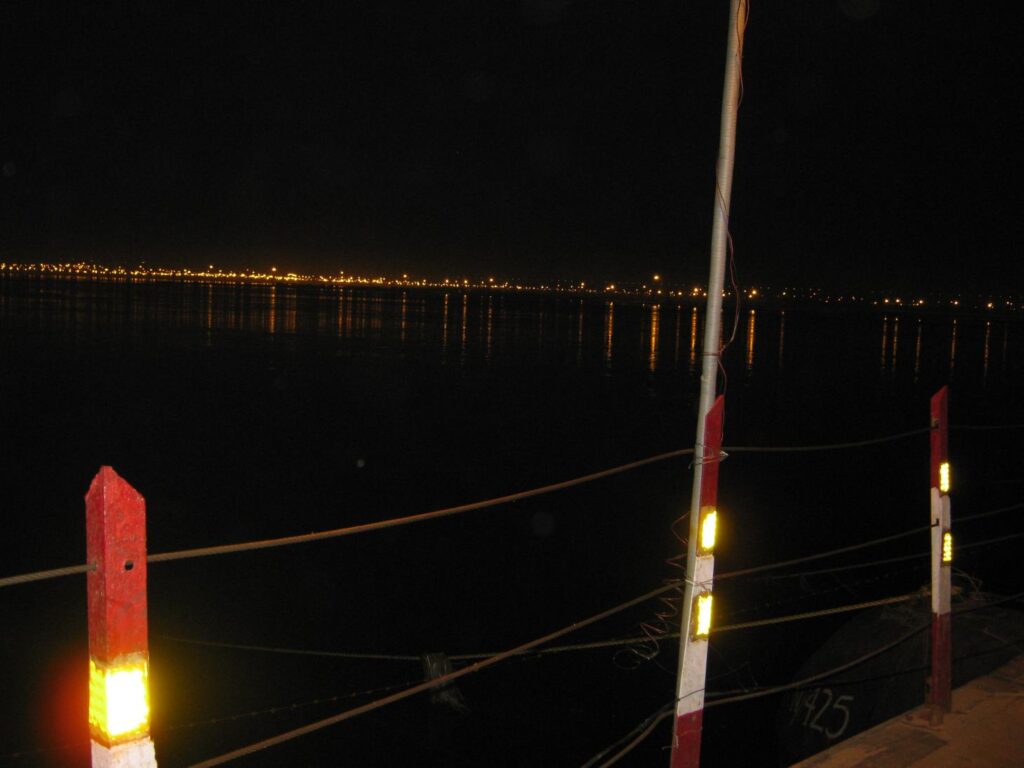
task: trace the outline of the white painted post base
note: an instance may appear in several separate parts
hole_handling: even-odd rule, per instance
[[[108,747],[91,740],[92,768],[157,768],[154,745],[151,738],[147,736],[130,742]]]

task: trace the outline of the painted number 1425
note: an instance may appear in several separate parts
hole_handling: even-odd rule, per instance
[[[794,700],[790,724],[796,721],[802,710],[803,714],[801,725],[823,734],[831,741],[840,738],[849,726],[851,713],[848,705],[854,701],[854,697],[850,695],[835,696],[830,688],[820,688],[805,692]]]

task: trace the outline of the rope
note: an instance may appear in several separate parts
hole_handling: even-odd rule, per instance
[[[147,562],[160,562],[262,549],[321,540],[405,525],[492,507],[565,489],[636,469],[651,464],[695,453],[692,448],[674,450],[569,480],[491,499],[398,518],[317,532],[269,539],[151,554],[147,558]],[[737,453],[775,453],[821,451],[860,447],[890,442],[931,431],[929,427],[882,437],[852,442],[798,446],[726,446],[723,451]],[[0,588],[30,582],[86,572],[95,566],[87,564],[0,578]]]
[[[951,612],[956,614],[963,613],[967,613],[998,605],[1004,604],[1008,602],[1016,601],[1024,598],[1024,592],[1019,592],[1014,594],[978,604],[962,604],[951,609]]]
[[[705,701],[704,709],[713,707],[772,695],[805,686],[810,683],[833,676],[870,660],[890,650],[916,635],[930,628],[930,621],[907,632],[879,648],[836,667],[791,683],[761,690]],[[673,701],[664,706],[645,729],[625,747],[606,761],[600,764],[600,768],[605,768],[612,765],[650,735],[659,723],[673,715],[675,702]],[[599,759],[622,740],[604,750],[595,757]],[[595,758],[591,758],[584,766],[596,764]]]
[[[777,580],[835,573],[881,565],[885,565],[904,561],[929,557],[931,552],[919,552],[917,553],[874,560],[865,562],[799,572],[772,576],[768,578]],[[961,550],[966,547],[957,547]]]
[[[571,481],[515,494],[511,496],[399,518],[296,536],[234,544],[154,554],[147,556],[147,562],[158,562],[272,547],[341,536],[402,525],[480,508],[545,492],[558,486],[563,487],[588,481],[582,477]],[[891,536],[796,559],[716,575],[716,579],[720,580],[814,560],[845,552],[852,551],[929,530],[929,525]],[[17,584],[85,572],[94,569],[90,564],[24,574],[0,579],[0,588]],[[608,473],[627,471],[622,466],[584,477],[591,478]],[[672,453],[676,455],[692,454],[692,449]],[[650,463],[660,458],[654,457],[643,462]]]
[[[1024,503],[1018,503],[996,509],[990,511],[964,516],[958,516],[952,520],[955,523],[960,523],[988,517],[1006,512],[1024,508]]]
[[[724,447],[723,450],[729,453],[789,453],[837,450],[862,447],[897,441],[910,437],[931,432],[931,427],[916,429],[881,437],[849,442],[826,444],[794,446],[780,446],[776,447],[764,446],[734,446]]]
[[[147,555],[147,563],[159,562],[261,549],[333,538],[420,522],[496,506],[573,487],[670,459],[693,454],[692,447],[667,452],[572,479],[486,500],[398,518],[306,534],[225,545],[197,548]],[[79,565],[0,578],[0,588],[35,581],[86,572],[96,567],[90,564]]]
[[[1002,431],[1009,430],[1024,429],[1024,424],[989,425],[963,425],[955,424],[948,427],[953,430],[968,431]]]
[[[0,578],[0,588],[49,579],[55,578],[87,572],[95,569],[94,565],[84,564],[22,574],[8,577]]]
[[[439,686],[496,664],[513,655],[519,655],[533,647],[600,621],[607,617],[675,588],[675,585],[667,585],[615,606],[567,627],[503,652],[490,656],[471,666],[370,702],[363,706],[292,730],[197,764],[192,768],[203,768],[221,764],[267,748],[271,746],[377,709],[435,686]],[[810,683],[844,672],[888,651],[932,626],[930,622],[913,629],[881,647],[859,656],[840,666],[787,684],[710,700],[706,702],[705,709],[739,701],[766,696],[806,686]],[[803,618],[865,607],[890,604],[921,596],[915,593],[836,608],[800,614],[725,628],[719,628],[718,632],[785,621],[796,621]],[[611,765],[631,750],[654,730],[658,724],[673,714],[672,705],[667,705],[667,709],[656,716],[624,751],[602,766]],[[1011,596],[960,609],[953,612],[966,612],[1019,599],[1024,596],[1023,592]]]
[[[328,657],[358,660],[400,661],[421,662],[421,656],[409,655],[397,655],[351,652],[340,652],[242,644],[185,638],[160,635],[161,639],[177,643],[219,648],[290,655],[301,655],[321,657]]]
[[[606,768],[613,765],[648,737],[662,721],[674,713],[669,704],[651,715],[632,731],[584,763],[580,768],[593,768],[613,749],[639,731],[641,732],[621,749],[604,762],[600,764],[600,768]]]
[[[265,749],[380,708],[479,671],[514,656],[605,619],[677,587],[676,583],[665,585],[592,616],[488,658],[447,674],[323,719],[195,764],[190,768],[209,768]]]
[[[717,581],[760,572],[816,560],[831,556],[861,549],[928,531],[931,527],[926,525],[914,528],[900,533],[874,539],[857,544],[779,562],[716,574],[714,579]]]
[[[306,534],[216,546],[189,549],[150,555],[147,562],[159,562],[248,551],[321,540],[422,522],[514,502],[580,485],[669,459],[692,454],[694,449],[678,449],[569,480],[482,501],[391,519]]]
[[[163,726],[156,724],[152,730],[156,734],[211,725],[267,715],[293,711],[322,704],[384,692],[406,687],[414,682],[404,682],[369,689],[283,705],[205,719]],[[55,746],[27,748],[14,752],[0,754],[0,760],[15,759],[36,755],[89,747],[83,742],[71,742]]]
[[[151,554],[147,556],[147,562],[161,562],[263,549],[334,538],[421,522],[497,506],[581,485],[648,465],[694,453],[693,449],[687,448],[667,452],[572,479],[490,499],[397,518],[322,531],[276,538]],[[722,449],[727,453],[757,452],[768,453],[802,452],[860,447],[898,440],[931,431],[929,427],[883,437],[853,442],[802,446],[728,446]],[[92,564],[82,564],[0,578],[0,588],[88,572],[96,567]],[[1023,503],[958,519],[962,522],[1024,507]],[[749,569],[745,571],[718,575],[719,579],[756,572]],[[822,557],[850,550],[841,548],[818,556]],[[794,564],[808,560],[795,560],[784,564]],[[976,428],[969,425],[960,425],[960,429]],[[910,535],[921,530],[916,529],[901,535]],[[871,546],[871,542],[852,547]],[[1007,430],[1018,425],[1006,425]],[[980,425],[977,429],[989,429]]]
[[[239,644],[161,636],[163,639],[188,644],[270,653],[353,659],[420,662],[421,656],[409,654],[395,655],[324,651]],[[712,627],[712,634],[737,630],[778,624],[909,601],[922,596],[919,591],[902,595],[824,609],[716,627]],[[645,636],[594,641],[558,646],[536,650],[527,650],[517,655],[543,656],[576,651],[595,650],[631,645],[645,639]],[[483,660],[498,655],[498,651],[447,655],[448,659],[454,662]],[[665,635],[663,639],[674,639],[679,637],[679,632]]]
[[[295,703],[229,715],[155,728],[156,733],[186,729],[211,725],[248,718],[291,711],[346,699],[386,692],[406,687],[415,683],[410,681],[327,697]]]
[[[866,562],[780,575],[771,577],[775,579],[785,579],[835,573],[916,559],[928,558],[932,554],[928,551],[870,561]],[[1024,533],[1017,533],[964,544],[956,544],[956,553],[978,547],[1024,537]]]
[[[954,544],[954,559],[956,551],[968,550],[973,548],[1006,541],[1018,538],[1024,537],[1024,533],[1011,534],[970,543],[957,546]]]
[[[915,559],[921,559],[929,557],[931,552],[927,551],[866,562],[780,575],[771,577],[775,579],[783,579],[826,574],[875,566]],[[1006,535],[964,544],[955,544],[955,553],[979,547],[1024,537],[1024,532]]]
[[[840,673],[878,656],[897,646],[919,633],[931,627],[931,619],[929,621],[909,631],[883,646],[851,661],[827,671],[813,675],[791,683],[759,691],[716,699],[707,703],[705,708],[758,698],[802,687],[808,684]],[[953,610],[953,613],[968,613],[1024,598],[1024,591],[1016,594],[977,604],[965,605]]]
[[[858,610],[910,601],[922,597],[920,592],[907,594],[847,605],[801,613],[722,626],[712,629],[712,634],[743,629],[766,626],[818,617],[843,613]]]
[[[747,693],[706,700],[704,709],[726,704],[750,700],[805,687],[809,684],[835,675],[857,666],[883,654],[914,636],[930,628],[931,620],[914,628],[881,647],[834,668],[801,679],[790,683]],[[662,721],[673,714],[675,704],[689,693],[667,704],[656,713],[645,720],[625,738],[642,729],[641,734],[606,762],[600,764],[601,768],[611,766],[645,739],[655,728]],[[953,609],[953,613],[966,613],[1024,598],[1024,591],[1012,595],[975,605],[966,605]],[[583,768],[589,768],[625,739],[620,740],[606,748],[585,763]]]

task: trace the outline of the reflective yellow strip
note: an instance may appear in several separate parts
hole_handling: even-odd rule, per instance
[[[704,513],[701,525],[701,549],[706,552],[712,551],[715,547],[717,528],[717,512],[714,508],[710,508]]]
[[[89,705],[89,721],[104,739],[110,742],[123,741],[145,734],[149,729],[148,664],[144,659],[136,659],[109,667],[102,667],[90,658]]]
[[[695,616],[693,634],[694,638],[704,638],[708,636],[710,632],[712,619],[712,610],[713,598],[711,592],[707,592],[697,596],[695,601],[694,612]]]

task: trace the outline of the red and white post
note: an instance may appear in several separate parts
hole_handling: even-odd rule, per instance
[[[696,506],[697,516],[691,522],[687,574],[682,607],[682,620],[673,743],[670,768],[695,768],[699,767],[707,656],[713,604],[714,545],[717,534],[717,505],[718,471],[721,455],[724,397],[718,395],[705,420],[703,450],[696,463],[700,466],[699,502]]]
[[[931,638],[931,673],[928,703],[934,708],[948,713],[951,709],[951,674],[952,660],[951,637],[951,570],[953,547],[949,490],[951,481],[948,451],[948,386],[943,386],[931,399],[930,409],[931,421],[930,447],[931,459],[931,487],[930,491],[931,527],[931,601],[932,613]]]
[[[712,615],[713,549],[717,523],[717,486],[724,401],[716,392],[721,353],[721,318],[735,152],[736,118],[739,104],[741,60],[747,17],[747,0],[730,0],[720,126],[720,139],[716,171],[710,257],[695,445],[685,586],[681,614],[680,649],[673,742],[670,764],[674,768],[697,768],[699,763],[708,641]]]
[[[148,630],[147,611],[145,514],[145,499],[110,467],[104,465],[94,478],[86,495],[87,561],[94,568],[87,575],[89,651],[89,719],[93,768],[156,768],[155,749],[150,737]]]

